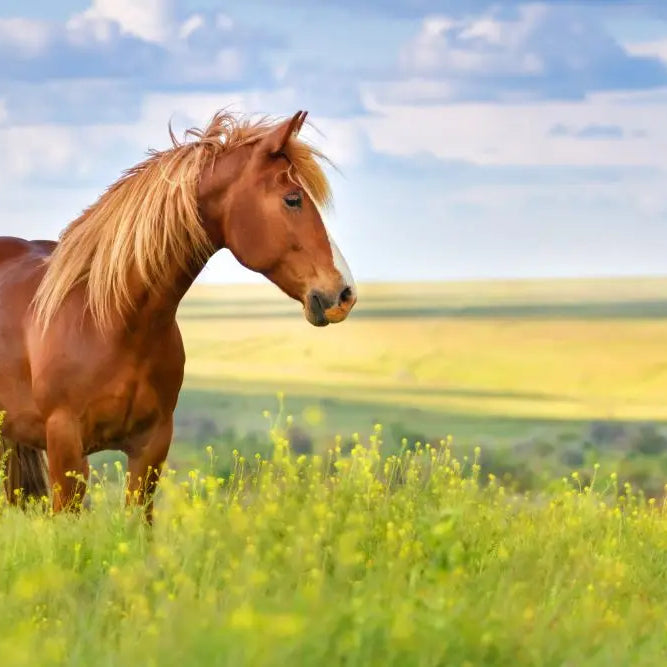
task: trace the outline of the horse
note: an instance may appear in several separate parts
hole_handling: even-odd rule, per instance
[[[10,503],[29,496],[48,497],[54,513],[82,506],[89,478],[88,455],[104,450],[119,450],[127,456],[127,502],[138,502],[151,522],[153,498],[172,441],[174,414],[184,375],[185,352],[176,317],[179,304],[212,255],[226,248],[242,266],[267,278],[290,298],[302,303],[306,321],[317,328],[346,320],[358,298],[349,267],[322,220],[322,214],[331,202],[331,189],[322,164],[326,156],[298,136],[308,113],[300,111],[283,120],[243,117],[219,110],[204,129],[190,128],[179,142],[168,124],[172,146],[162,151],[151,149],[143,161],[125,171],[97,200],[61,232],[58,242],[0,236],[0,414],[5,413],[1,441],[7,463],[4,488]]]

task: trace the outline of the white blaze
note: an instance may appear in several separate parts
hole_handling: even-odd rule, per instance
[[[327,234],[331,249],[335,268],[338,270],[342,277],[346,287],[349,287],[354,295],[356,296],[356,285],[350,269],[346,261],[327,228]]]

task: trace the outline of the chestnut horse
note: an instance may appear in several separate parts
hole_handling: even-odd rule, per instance
[[[185,143],[178,143],[171,132],[172,148],[150,152],[148,159],[126,171],[97,201],[65,229],[58,243],[0,237],[0,411],[5,413],[3,429],[5,456],[9,458],[5,486],[10,501],[28,495],[47,496],[50,485],[54,512],[78,505],[85,493],[88,474],[87,455],[103,450],[121,450],[128,456],[128,497],[144,504],[150,521],[153,493],[171,443],[174,411],[184,376],[185,354],[176,318],[179,303],[210,257],[226,247],[244,267],[264,275],[287,295],[303,304],[306,320],[317,327],[344,320],[356,302],[355,286],[348,267],[324,225],[320,213],[330,200],[329,184],[319,162],[324,156],[297,137],[307,113],[301,111],[283,122],[249,121],[219,111],[205,130],[188,130]]]

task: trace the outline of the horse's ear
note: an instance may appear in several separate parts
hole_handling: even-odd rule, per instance
[[[265,137],[262,141],[262,147],[266,149],[269,154],[273,156],[280,154],[284,148],[291,136],[298,134],[302,127],[308,112],[306,111],[299,111],[289,119],[280,124]]]
[[[295,134],[298,134],[301,130],[308,114],[308,111],[303,111],[302,110],[300,119],[297,126],[295,130]]]

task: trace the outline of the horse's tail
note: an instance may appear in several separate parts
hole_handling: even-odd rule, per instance
[[[3,472],[0,479],[4,478],[4,484],[7,500],[13,504],[19,504],[30,498],[39,499],[43,497],[48,497],[49,491],[47,462],[44,453],[37,449],[4,441],[0,437],[0,468]]]

